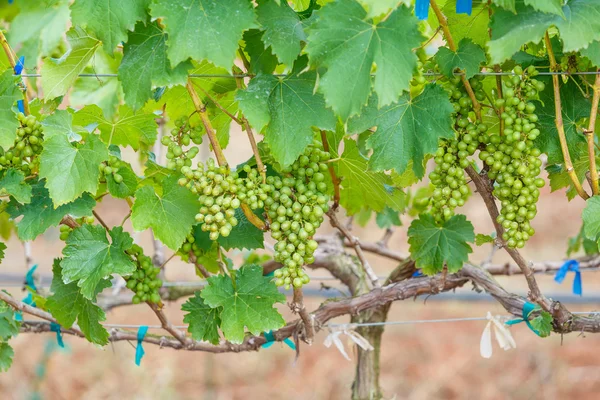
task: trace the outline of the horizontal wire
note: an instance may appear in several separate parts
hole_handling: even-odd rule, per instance
[[[404,325],[410,325],[434,323],[450,323],[463,322],[486,321],[488,317],[463,317],[461,318],[424,319],[418,320],[412,320],[390,321],[366,323],[346,323],[326,324],[322,327],[335,328],[344,328],[383,326]],[[101,324],[106,328],[137,329],[145,325],[149,329],[164,329],[161,325],[122,324],[111,323],[105,323]],[[600,315],[600,311],[580,311],[578,312],[570,312],[574,315]],[[189,325],[175,325],[174,327],[178,329],[187,329]],[[510,315],[502,315],[498,318],[511,319],[516,317]],[[38,322],[40,321],[27,320],[23,322]]]
[[[253,75],[249,74],[191,74],[187,77],[194,78],[240,78],[253,77]],[[555,75],[596,75],[600,74],[600,71],[586,71],[572,72],[550,71],[545,72],[538,72],[538,75],[548,76]],[[110,73],[100,73],[96,74],[88,73],[82,73],[77,76],[85,78],[91,77],[100,78],[114,78],[118,77],[118,74]],[[480,76],[510,76],[517,75],[513,72],[480,72],[474,74]],[[20,77],[33,78],[41,78],[42,74],[21,74]],[[444,74],[435,72],[424,72],[422,76],[444,76]],[[273,76],[284,77],[288,76],[288,74],[273,74]],[[454,73],[453,76],[460,76],[465,75],[464,73]],[[370,75],[374,76],[377,74],[372,74]]]

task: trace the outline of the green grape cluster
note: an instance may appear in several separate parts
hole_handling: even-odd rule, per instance
[[[74,229],[67,225],[60,225],[59,229],[60,231],[60,237],[59,235],[60,240],[65,241],[66,241],[68,237],[73,230]],[[90,225],[94,224],[95,220],[96,219],[92,216],[87,216],[89,217],[84,217],[76,219],[74,220],[80,225],[86,224]]]
[[[189,258],[190,254],[194,254],[197,258],[202,255],[202,251],[197,245],[193,234],[189,234],[183,243],[178,250],[178,253],[186,262]]]
[[[167,167],[173,170],[180,170],[184,167],[191,167],[192,161],[199,151],[198,147],[190,144],[198,145],[202,143],[202,131],[200,127],[191,127],[185,118],[181,118],[175,121],[175,128],[170,131],[170,136],[165,136],[161,139],[161,143],[168,148],[166,156],[168,160]]]
[[[282,169],[283,177],[275,176],[269,176],[263,188],[267,196],[264,202],[270,222],[271,236],[276,239],[274,259],[283,264],[283,268],[275,271],[276,285],[288,288],[292,285],[297,288],[309,282],[309,278],[301,267],[314,261],[314,253],[318,245],[312,238],[316,231],[323,221],[323,216],[329,209],[329,198],[325,178],[328,168],[326,163],[330,158],[329,153],[323,150],[321,142],[315,140],[291,167]]]
[[[135,294],[132,299],[132,303],[137,304],[144,302],[148,302],[156,304],[161,302],[159,290],[162,285],[162,281],[157,277],[161,269],[154,266],[150,257],[143,254],[142,248],[137,245],[133,245],[129,252],[133,259],[136,265],[136,270],[129,276],[125,278],[127,288],[135,292]]]
[[[39,160],[37,156],[41,153],[43,140],[43,127],[36,117],[32,115],[25,116],[22,112],[18,114],[19,126],[16,131],[16,141],[14,145],[0,156],[0,170],[4,168],[13,167],[21,169],[26,176],[37,170],[39,166]]]
[[[247,190],[244,179],[240,178],[237,172],[231,172],[226,166],[217,166],[213,160],[209,159],[206,164],[206,171],[202,163],[198,163],[198,169],[194,170],[188,166],[182,167],[181,171],[184,175],[179,181],[179,185],[187,187],[193,192],[200,195],[201,208],[196,216],[196,221],[202,224],[201,229],[209,234],[211,240],[217,240],[220,235],[227,237],[238,223],[234,211],[241,206],[240,196]]]
[[[116,183],[120,183],[123,181],[123,177],[117,172],[121,166],[121,162],[118,157],[114,156],[110,156],[108,162],[104,162],[99,165],[99,169],[102,176],[106,179],[113,179]]]
[[[536,204],[545,181],[540,176],[542,162],[539,158],[541,152],[534,144],[534,140],[539,136],[538,117],[535,113],[536,107],[533,101],[537,98],[537,94],[544,89],[544,83],[532,78],[537,74],[537,70],[531,66],[526,72],[518,65],[514,70],[515,75],[508,78],[504,83],[507,88],[504,92],[504,98],[495,101],[497,107],[504,106],[504,112],[501,116],[504,122],[504,134],[490,136],[490,142],[478,156],[489,168],[488,176],[497,182],[493,193],[501,202],[501,212],[497,220],[505,229],[503,238],[509,248],[522,248],[535,231],[530,224],[537,212]]]
[[[464,204],[470,194],[470,190],[468,186],[464,169],[470,165],[468,157],[473,155],[477,149],[479,142],[479,136],[484,135],[489,128],[484,124],[475,125],[469,121],[469,114],[473,112],[473,105],[471,100],[464,90],[459,89],[460,78],[456,77],[451,82],[453,86],[451,96],[453,101],[456,137],[449,139],[442,139],[434,157],[436,166],[429,176],[431,182],[435,187],[431,200],[431,213],[438,222],[446,221],[454,215],[454,209]],[[481,98],[483,90],[482,83],[478,77],[473,77],[470,83],[477,96]]]

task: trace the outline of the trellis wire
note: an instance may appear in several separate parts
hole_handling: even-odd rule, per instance
[[[189,74],[190,78],[241,78],[254,77],[251,74]],[[550,71],[545,72],[539,72],[538,75],[548,76],[555,75],[596,75],[600,74],[600,71],[586,71],[572,72]],[[78,77],[87,78],[91,77],[98,78],[114,78],[118,77],[118,74],[110,73],[100,73],[96,74],[90,73],[83,73],[78,75]],[[511,72],[493,72],[483,72],[475,73],[475,75],[484,76],[512,76],[517,74]],[[21,74],[20,77],[33,78],[41,78],[42,74]],[[443,74],[434,72],[424,72],[422,76],[444,76]],[[289,76],[287,74],[273,74],[274,76],[283,77]],[[465,73],[454,73],[455,76],[461,76]]]

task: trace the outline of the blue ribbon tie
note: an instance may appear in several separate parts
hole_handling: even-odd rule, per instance
[[[268,348],[272,346],[276,341],[272,331],[269,331],[264,333],[264,338],[265,336],[266,342],[260,347],[264,348]],[[295,351],[296,349],[295,343],[288,337],[283,342],[290,348]]]
[[[470,16],[472,12],[472,0],[457,0],[456,7],[456,14],[467,14]]]
[[[19,112],[23,113],[23,114],[25,113],[24,104],[23,100],[17,100],[17,105]]]
[[[15,65],[14,70],[15,75],[21,75],[22,72],[24,68],[24,61],[25,57],[23,56],[21,56]]]
[[[581,273],[579,267],[579,261],[571,259],[566,261],[556,273],[554,279],[557,283],[561,284],[564,280],[566,276],[569,271],[574,271],[575,275],[573,282],[573,294],[577,295],[582,296],[582,282]]]
[[[428,17],[428,13],[430,2],[429,0],[416,0],[415,7],[415,14],[419,20],[426,20]]]
[[[425,276],[421,271],[417,269],[412,275],[413,279],[415,277],[420,277]]]
[[[30,268],[26,274],[24,284],[31,289],[37,293],[37,288],[35,284],[34,278],[33,276],[38,266],[37,263]],[[22,302],[36,308],[36,304],[33,300],[32,294],[28,292],[28,294],[22,301]],[[17,312],[14,317],[16,321],[23,321],[23,317],[21,312]]]
[[[137,343],[135,357],[135,365],[140,366],[143,355],[144,356],[145,352],[142,344],[145,336],[148,330],[148,326],[143,325],[139,327],[137,334]]]
[[[57,343],[59,347],[63,348],[65,347],[64,344],[61,331],[61,328],[59,324],[52,322],[51,322],[50,326],[50,330],[54,332],[56,332],[56,337]]]
[[[522,318],[513,319],[506,322],[506,325],[515,325],[524,321],[531,331],[533,331],[536,335],[540,336],[539,330],[534,329],[529,320],[530,314],[539,307],[530,302],[526,302],[523,306],[522,313]]]

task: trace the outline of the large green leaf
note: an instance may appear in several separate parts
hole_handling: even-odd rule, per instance
[[[596,196],[586,199],[586,206],[582,213],[582,217],[585,236],[589,239],[600,242],[600,197]]]
[[[559,30],[564,52],[575,51],[587,47],[590,42],[600,39],[600,4],[595,0],[571,0],[561,8],[565,16],[542,12],[526,5],[522,2],[516,2],[516,14],[498,7],[493,14],[491,26],[492,38],[488,45],[492,63],[499,63],[509,58],[521,48],[521,46],[529,42],[536,42],[542,39],[547,29],[551,26],[556,26]]]
[[[15,113],[12,108],[16,101],[23,98],[22,94],[18,87],[17,88],[15,77],[13,77],[13,71],[9,69],[3,72],[0,76],[0,147],[7,150],[13,145],[16,137],[16,129],[20,126]]]
[[[126,102],[130,107],[136,110],[142,107],[146,101],[152,97],[152,88],[156,86],[171,86],[185,83],[187,76],[187,70],[193,67],[189,61],[182,60],[182,63],[169,61],[167,57],[167,35],[155,21],[146,25],[138,22],[134,31],[129,33],[129,38],[124,47],[124,56],[118,71],[119,78],[122,83]]]
[[[12,347],[8,343],[4,342],[0,342],[0,372],[6,372],[11,367],[13,360],[14,355],[14,351]]]
[[[463,215],[455,215],[441,225],[437,224],[432,216],[428,214],[421,214],[418,219],[413,220],[408,230],[411,257],[415,260],[416,266],[429,276],[441,272],[446,264],[450,273],[457,272],[468,259],[468,254],[472,252],[472,248],[466,243],[475,241],[474,227]]]
[[[277,56],[281,63],[291,66],[301,50],[301,42],[306,40],[302,25],[298,16],[285,1],[277,3],[275,0],[265,0],[260,2],[256,10],[258,17],[258,21],[264,29],[264,34],[262,38],[265,44],[265,48],[270,46],[274,54]]]
[[[135,150],[139,149],[141,143],[151,146],[156,139],[157,133],[157,125],[155,121],[156,115],[152,113],[145,113],[141,111],[135,112],[126,105],[119,106],[118,116],[112,120],[106,118],[103,114],[103,111],[97,106],[92,104],[86,106],[73,115],[74,123],[83,126],[94,124],[100,132],[100,136],[106,145],[130,146]]]
[[[397,6],[401,3],[405,4],[410,7],[411,1],[412,0],[358,0],[368,12],[368,17],[376,17],[388,12],[393,8]]]
[[[112,55],[115,47],[122,42],[127,41],[127,31],[133,30],[137,21],[146,21],[146,9],[151,0],[129,0],[120,2],[112,0],[76,0],[71,7],[72,20],[73,24],[81,26],[101,40],[106,51]]]
[[[65,284],[76,282],[83,296],[89,300],[95,300],[98,285],[106,278],[112,274],[129,275],[135,270],[135,265],[125,252],[133,246],[133,240],[129,234],[123,231],[122,227],[115,227],[109,232],[111,241],[107,240],[106,229],[100,225],[89,225],[85,224],[72,231],[66,241],[66,245],[62,252],[65,258],[61,261],[62,273],[62,279]]]
[[[272,75],[260,75],[252,79],[247,89],[238,93],[237,98],[240,108],[256,130],[260,131],[267,125],[265,136],[274,159],[283,166],[291,165],[312,141],[313,135],[313,127],[329,130],[335,129],[335,118],[331,110],[327,109],[322,95],[314,93],[314,88],[316,76],[315,72],[306,72],[300,75],[293,75],[286,77],[276,77]]]
[[[424,174],[423,162],[426,155],[434,153],[437,149],[439,138],[451,138],[455,136],[451,126],[451,115],[453,108],[447,94],[441,87],[434,84],[428,84],[423,92],[412,99],[409,94],[405,94],[399,99],[398,103],[387,106],[378,110],[376,99],[371,99],[367,108],[364,113],[349,122],[350,133],[356,133],[361,132],[370,127],[377,126],[377,130],[367,140],[367,146],[374,150],[368,165],[375,170],[384,170],[395,169],[399,174],[403,173],[412,161],[412,167],[417,177],[421,178]]]
[[[600,67],[600,41],[592,41],[587,48],[581,50],[581,54],[586,57],[590,59],[595,66]]]
[[[98,185],[100,163],[108,159],[108,151],[106,146],[97,135],[89,134],[86,139],[84,144],[73,144],[69,142],[66,134],[54,136],[44,142],[44,148],[40,156],[40,177],[46,179],[46,186],[56,207],[74,200],[79,197],[85,192],[96,193]]]
[[[542,12],[550,13],[558,15],[564,18],[565,16],[563,12],[562,6],[564,2],[563,0],[524,0],[524,4],[530,6],[535,9]]]
[[[441,72],[448,77],[452,76],[454,71],[458,68],[460,71],[464,72],[468,80],[477,73],[478,73],[480,64],[486,61],[486,56],[484,50],[478,45],[474,43],[471,39],[465,38],[459,42],[458,47],[456,52],[451,51],[449,48],[443,46],[439,48],[435,56],[435,60],[439,66]]]
[[[188,330],[191,334],[193,339],[201,341],[207,341],[215,345],[219,343],[220,339],[218,329],[221,322],[220,315],[222,311],[222,307],[213,308],[209,307],[205,302],[203,298],[199,296],[199,292],[196,292],[194,296],[189,298],[182,306],[182,310],[188,312],[184,317],[183,321],[189,325]]]
[[[577,85],[573,80],[570,79],[566,84],[560,83],[561,106],[563,123],[568,146],[571,156],[576,160],[580,157],[585,150],[583,145],[586,141],[583,135],[577,131],[578,124],[582,123],[582,119],[589,117],[591,107],[589,99],[583,97]],[[555,119],[554,93],[551,80],[547,78],[538,78],[546,84],[545,90],[539,93],[541,104],[536,104],[538,108],[536,112],[539,118],[540,129],[541,133],[535,141],[536,146],[543,152],[548,154],[548,164],[560,164],[564,160],[561,149]]]
[[[233,64],[240,39],[245,30],[256,27],[254,11],[250,2],[246,0],[230,0],[226,1],[212,0],[175,0],[168,2],[154,0],[150,7],[152,18],[161,18],[166,31],[169,35],[168,44],[168,56],[171,62],[175,65],[190,58],[197,60],[205,59],[218,66],[229,69]]]
[[[42,121],[42,125],[44,128],[44,139],[47,140],[56,135],[62,136],[66,135],[69,141],[75,141],[81,140],[81,136],[73,126],[73,117],[72,112],[65,110],[57,110]]]
[[[19,331],[19,323],[15,320],[14,316],[14,312],[12,308],[6,303],[4,301],[0,301],[0,342],[5,341],[13,337],[18,335]]]
[[[285,324],[284,319],[274,307],[275,303],[285,303],[285,295],[280,293],[270,277],[263,276],[263,268],[257,265],[247,265],[236,271],[235,278],[235,285],[231,277],[222,275],[210,277],[207,285],[200,293],[206,304],[212,308],[222,307],[221,318],[221,329],[226,339],[234,343],[242,343],[244,339],[245,327],[252,334],[257,335],[262,332],[280,328]]]
[[[177,250],[190,232],[200,205],[197,196],[187,189],[178,185],[178,176],[172,176],[162,181],[162,193],[158,194],[152,186],[144,186],[137,190],[131,216],[133,226],[136,231],[141,231],[151,227],[156,237],[172,250]]]
[[[384,21],[374,24],[362,6],[354,0],[339,0],[326,5],[315,13],[316,18],[309,28],[308,44],[306,50],[309,55],[311,65],[315,68],[326,68],[327,70],[320,78],[318,87],[324,94],[328,105],[345,120],[352,115],[357,114],[368,99],[371,91],[371,74],[374,64],[378,65],[373,85],[379,99],[379,108],[397,100],[401,93],[409,87],[409,82],[416,67],[417,57],[411,50],[420,45],[422,39],[417,20],[408,7],[400,6],[391,13]]]
[[[355,141],[347,138],[344,142],[344,151],[337,163],[337,175],[341,177],[340,192],[340,203],[349,215],[353,215],[365,207],[379,212],[384,210],[388,206],[396,210],[400,210],[404,208],[405,198],[405,194],[400,190],[394,187],[391,177],[383,172],[375,172],[368,169],[368,159],[361,155]]]
[[[22,171],[12,168],[3,171],[0,175],[0,191],[10,195],[18,202],[25,204],[30,202],[32,194],[31,186],[25,181],[25,176]]]
[[[108,339],[109,335],[107,331],[100,322],[107,320],[103,310],[93,302],[97,293],[106,287],[110,285],[110,280],[102,280],[95,290],[94,298],[91,300],[83,296],[76,282],[64,283],[60,260],[56,259],[53,265],[53,278],[51,288],[53,294],[47,298],[45,305],[47,309],[58,322],[64,327],[68,329],[74,324],[76,320],[86,339],[95,344],[104,345],[108,344]]]
[[[257,29],[252,29],[244,32],[243,39],[245,44],[244,49],[249,56],[250,68],[250,72],[257,74],[263,73],[264,74],[271,74],[275,69],[278,64],[277,56],[273,55],[271,47],[265,45],[263,38],[264,32]]]
[[[21,216],[23,217],[16,223],[18,237],[23,241],[29,241],[33,240],[52,226],[57,226],[65,215],[71,215],[76,218],[92,215],[92,211],[97,202],[88,194],[86,194],[70,203],[65,204],[55,208],[49,195],[47,190],[44,186],[44,181],[40,181],[32,185],[32,195],[30,204],[20,204],[16,200],[11,199],[8,206],[7,211],[14,220]]]
[[[489,38],[488,30],[489,16],[489,11],[487,2],[483,1],[473,3],[471,15],[456,13],[456,2],[452,1],[447,1],[442,10],[447,19],[448,25],[453,37],[456,42],[460,42],[464,38],[469,38],[475,43],[481,46],[485,46]],[[434,13],[430,12],[429,20],[433,27],[440,25]]]
[[[81,28],[74,27],[66,33],[70,46],[70,50],[63,55],[60,59],[53,59],[49,58],[45,59],[41,72],[43,77],[42,80],[42,86],[45,98],[50,99],[65,95],[76,80],[78,76],[86,66],[100,45],[100,41],[90,36]]]
[[[578,195],[576,190],[573,185],[573,183],[564,165],[562,164],[557,164],[549,165],[546,169],[548,173],[548,177],[550,182],[550,187],[552,192],[564,188],[568,188],[566,192],[568,200],[571,200]],[[573,160],[573,165],[574,171],[579,181],[582,182],[585,180],[585,176],[589,169],[589,157],[585,149],[583,148],[576,151],[582,155]],[[581,147],[586,147],[582,143]]]

